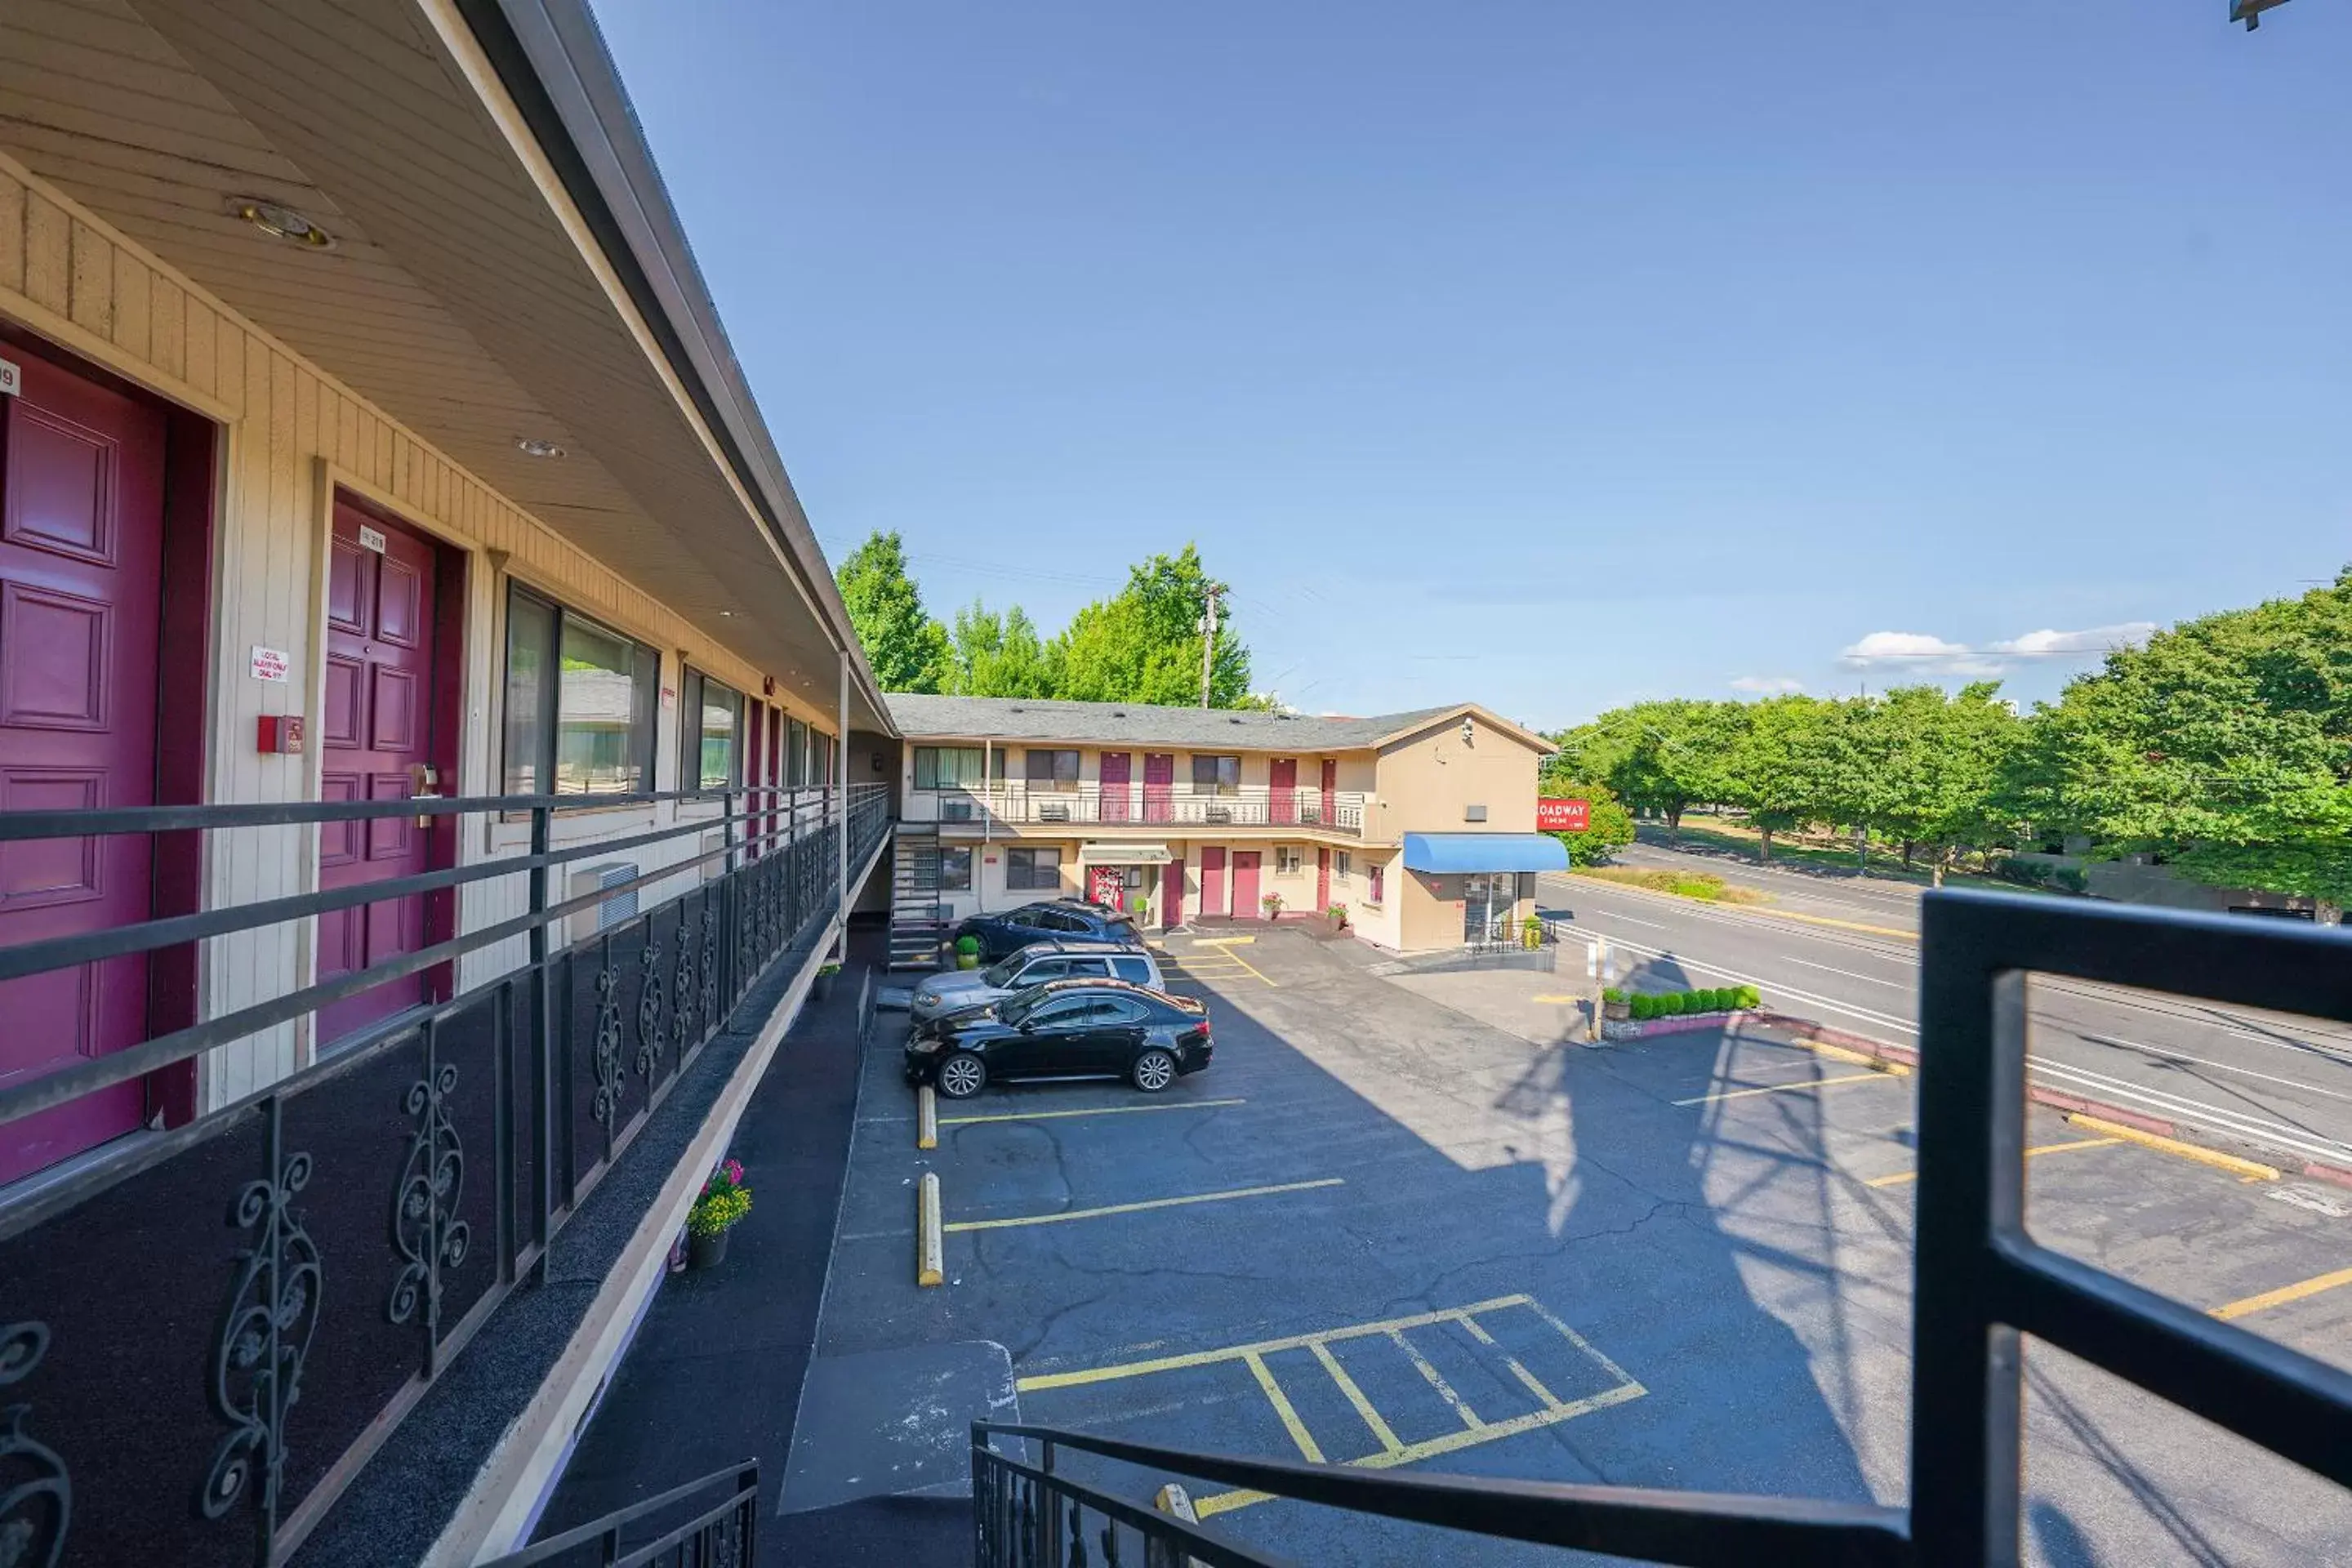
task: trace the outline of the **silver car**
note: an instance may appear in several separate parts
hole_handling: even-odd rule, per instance
[[[981,969],[947,971],[928,977],[916,987],[910,1005],[911,1019],[919,1032],[946,1014],[992,1001],[1048,980],[1066,978],[1118,978],[1156,990],[1164,989],[1160,968],[1150,950],[1140,945],[1047,941],[1026,945],[998,963]]]

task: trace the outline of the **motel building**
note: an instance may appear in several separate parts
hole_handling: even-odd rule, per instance
[[[1403,953],[1510,941],[1534,910],[1535,873],[1566,867],[1562,846],[1536,832],[1538,764],[1556,749],[1542,738],[1470,703],[1363,718],[1102,703],[892,694],[887,700],[902,742],[894,759],[877,752],[862,765],[898,773],[898,952],[909,963],[928,957],[937,931],[971,913],[1058,897],[1081,897],[1135,913],[1150,931],[1267,919],[1266,896],[1278,896],[1280,918],[1318,919],[1338,904],[1360,939]]]

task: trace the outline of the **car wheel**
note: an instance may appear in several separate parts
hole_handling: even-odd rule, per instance
[[[1173,1082],[1177,1075],[1177,1064],[1174,1058],[1164,1049],[1153,1048],[1145,1051],[1135,1060],[1130,1072],[1131,1081],[1136,1089],[1147,1093],[1156,1093],[1165,1089]]]
[[[984,1061],[976,1054],[967,1051],[953,1053],[941,1062],[937,1071],[937,1087],[940,1095],[952,1100],[968,1099],[979,1092],[987,1082],[987,1070]]]

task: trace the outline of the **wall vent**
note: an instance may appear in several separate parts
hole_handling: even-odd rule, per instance
[[[567,927],[571,942],[583,942],[635,917],[638,911],[638,889],[629,888],[569,917]],[[577,899],[634,881],[642,872],[637,863],[615,861],[577,868],[570,872],[568,899]]]
[[[1488,819],[1487,807],[1484,805],[1467,805],[1465,808],[1465,820],[1470,822],[1484,822]]]

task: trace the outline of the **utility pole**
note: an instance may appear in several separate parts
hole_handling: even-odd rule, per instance
[[[1225,584],[1209,581],[1204,587],[1206,602],[1205,613],[1200,624],[1203,636],[1203,654],[1201,681],[1201,707],[1206,709],[1212,706],[1212,678],[1218,618],[1218,598],[1223,593],[1229,591]]]

